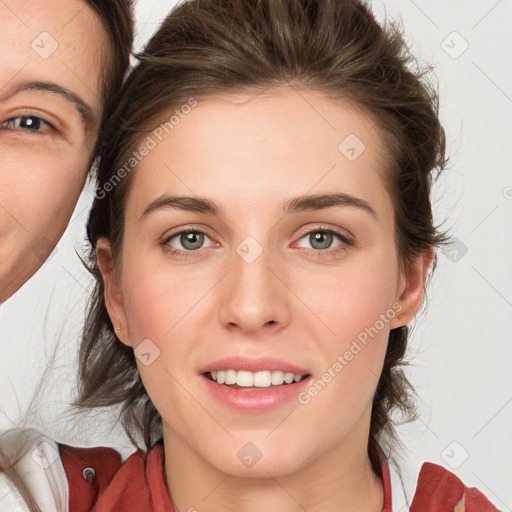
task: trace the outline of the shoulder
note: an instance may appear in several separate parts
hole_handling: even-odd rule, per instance
[[[73,510],[89,510],[93,507],[102,491],[109,486],[122,464],[121,458],[118,452],[110,448],[78,448],[60,444],[59,449],[61,463],[66,475],[68,485],[69,501],[72,506]]]
[[[396,510],[414,512],[494,512],[499,511],[479,490],[465,486],[463,482],[456,475],[440,465],[428,462],[423,463],[420,468],[403,461],[398,465],[395,459],[391,458],[386,461],[385,471],[390,475],[392,504],[389,510]]]
[[[61,459],[68,483],[70,509],[74,512],[86,512],[93,509],[108,512],[119,510],[129,510],[133,512],[156,510],[173,512],[172,506],[165,486],[163,472],[163,447],[159,444],[146,454],[139,450],[132,454],[123,462],[119,453],[109,448],[77,448],[61,445],[60,450]]]
[[[146,455],[139,450],[132,454],[123,462],[120,454],[114,449],[102,447],[96,448],[78,448],[60,444],[34,430],[14,430],[0,436],[0,467],[8,469],[0,473],[0,509],[12,512],[29,512],[30,508],[25,497],[30,496],[43,512],[88,512],[94,509],[109,512],[117,510],[145,511],[152,501],[162,502],[162,506],[157,510],[172,510],[163,479],[163,447],[157,446]]]
[[[441,512],[495,512],[499,510],[479,491],[475,488],[468,488],[463,483],[456,475],[443,467],[432,463],[426,462],[421,468],[413,501],[411,505],[410,512],[419,512],[435,510]]]
[[[12,512],[24,512],[30,510],[23,496],[27,494],[31,496],[43,512],[68,512],[68,489],[66,476],[60,460],[58,444],[34,430],[16,430],[4,433],[0,439],[0,448],[2,468],[9,468],[0,474],[0,498],[2,505],[2,510],[8,510]]]

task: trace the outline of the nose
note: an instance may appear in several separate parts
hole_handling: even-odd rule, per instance
[[[273,265],[266,250],[253,261],[245,258],[238,253],[233,255],[233,266],[223,283],[221,302],[219,313],[221,324],[231,330],[239,329],[242,333],[253,335],[265,331],[278,331],[290,322],[290,294],[276,270],[276,265]]]

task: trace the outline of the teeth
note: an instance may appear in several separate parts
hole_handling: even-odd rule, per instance
[[[284,381],[284,373],[281,371],[272,371],[271,374],[271,384],[274,385],[282,385]]]
[[[225,381],[224,383],[228,385],[236,384],[237,378],[237,372],[234,370],[227,370],[225,373]]]
[[[293,382],[299,382],[303,377],[302,375],[289,372],[277,371],[264,371],[254,372],[230,369],[223,371],[212,371],[210,374],[212,379],[220,384],[233,385],[235,384],[241,387],[256,387],[263,388],[280,385],[284,383],[289,384]]]
[[[256,387],[269,387],[271,384],[271,372],[269,371],[263,371],[255,373],[254,372],[254,377],[253,379],[255,388]]]

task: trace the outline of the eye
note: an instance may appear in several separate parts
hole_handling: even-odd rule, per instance
[[[204,232],[195,230],[189,231],[182,231],[173,235],[167,239],[164,243],[179,252],[186,252],[195,251],[213,245],[212,240]],[[208,245],[204,246],[205,242],[209,242]]]
[[[27,116],[20,116],[11,118],[0,124],[0,130],[13,130],[24,131],[32,133],[42,133],[55,129],[52,125],[38,116],[29,115]]]
[[[352,244],[351,239],[344,235],[332,229],[317,229],[308,233],[301,238],[298,243],[298,246],[308,249],[312,249],[316,251],[326,251],[331,249],[335,249],[341,246],[347,246]]]

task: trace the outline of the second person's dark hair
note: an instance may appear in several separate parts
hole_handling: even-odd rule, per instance
[[[104,106],[103,113],[103,120],[107,119],[115,104],[115,100],[122,86],[123,80],[127,71],[134,38],[134,23],[133,0],[86,0],[101,20],[103,24],[109,40],[110,48],[104,49],[107,60],[107,65],[103,71],[102,84]]]

